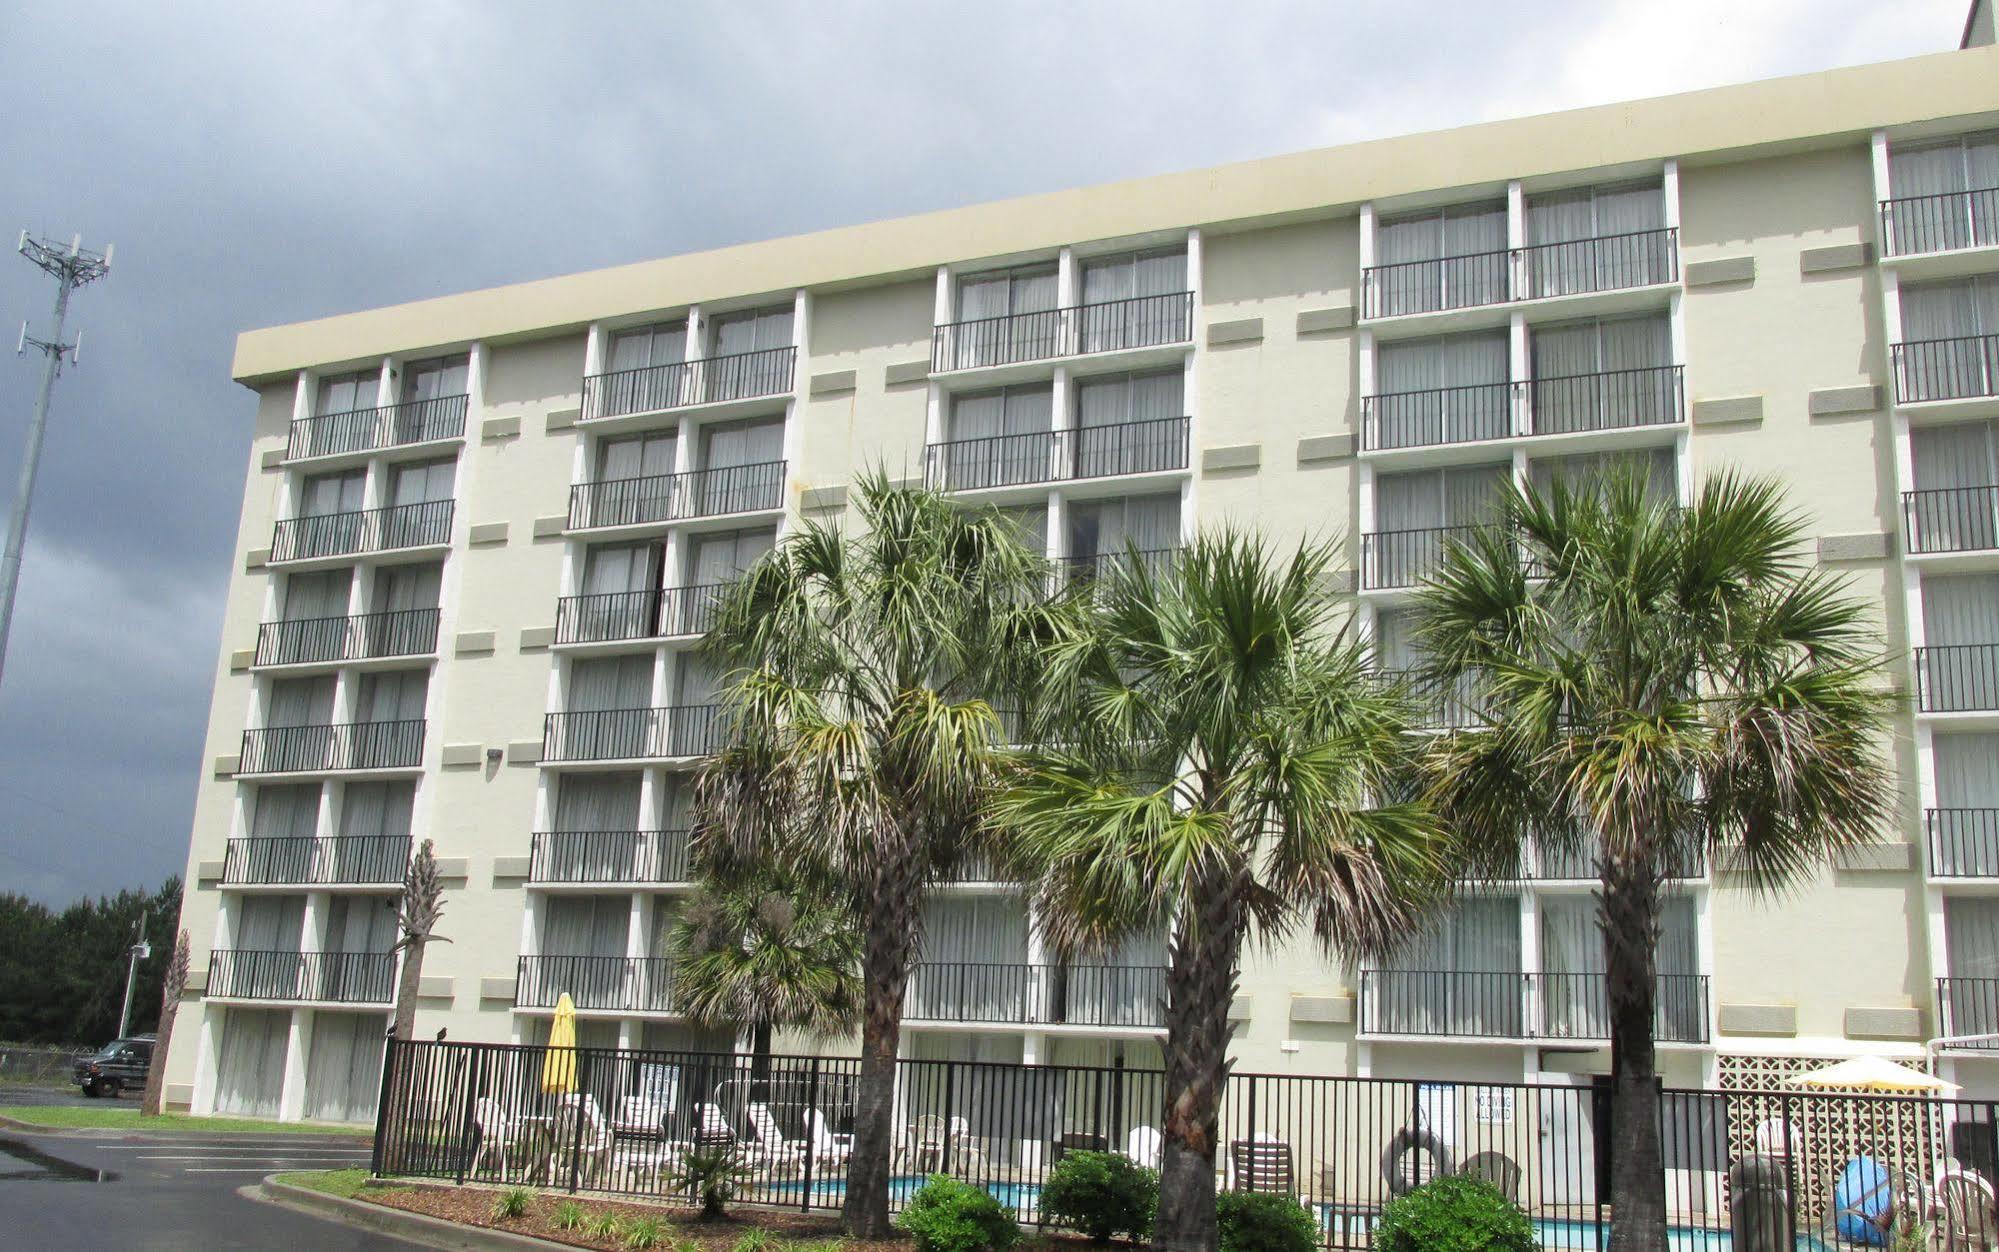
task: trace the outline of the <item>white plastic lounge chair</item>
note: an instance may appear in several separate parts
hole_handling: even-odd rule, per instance
[[[852,1155],[852,1136],[833,1133],[822,1111],[815,1107],[807,1110],[807,1120],[810,1137],[810,1151],[815,1162],[829,1166],[844,1165]]]
[[[479,1142],[468,1168],[468,1175],[476,1177],[483,1162],[489,1154],[498,1162],[500,1182],[510,1181],[512,1157],[522,1145],[519,1123],[505,1114],[498,1100],[483,1096],[474,1102],[474,1122],[479,1132]]]
[[[1159,1129],[1149,1126],[1139,1126],[1132,1131],[1128,1139],[1126,1154],[1132,1161],[1142,1167],[1155,1169],[1159,1167],[1163,1153],[1163,1135]]]
[[[767,1103],[750,1103],[748,1107],[749,1118],[756,1137],[754,1147],[764,1162],[776,1165],[794,1164],[803,1160],[809,1148],[808,1141],[786,1139]]]

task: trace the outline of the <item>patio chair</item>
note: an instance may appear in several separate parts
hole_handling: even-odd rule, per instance
[[[1949,1167],[1939,1174],[1934,1189],[1934,1208],[1942,1252],[1987,1252],[1999,1246],[1999,1212],[1995,1212],[1994,1188],[1981,1175],[1956,1167]]]
[[[1754,1133],[1755,1150],[1758,1155],[1781,1158],[1795,1156],[1796,1132],[1783,1117],[1770,1117],[1757,1124]]]
[[[619,1105],[619,1115],[614,1124],[615,1129],[629,1133],[662,1133],[667,1110],[664,1104],[652,1098],[643,1096],[626,1096]]]
[[[797,1165],[803,1161],[810,1147],[809,1141],[786,1139],[767,1103],[749,1103],[748,1112],[755,1138],[753,1146],[759,1160],[765,1165],[782,1167]]]
[[[510,1165],[512,1158],[523,1144],[519,1124],[504,1112],[499,1102],[491,1097],[481,1097],[475,1101],[473,1119],[479,1135],[478,1145],[467,1170],[468,1175],[476,1177],[489,1151],[498,1161],[500,1182],[510,1181]]]
[[[832,1132],[825,1116],[819,1108],[811,1107],[806,1112],[811,1154],[814,1161],[835,1167],[845,1164],[852,1155],[852,1136]]]
[[[1163,1136],[1158,1128],[1143,1125],[1133,1129],[1128,1139],[1126,1154],[1134,1163],[1145,1168],[1158,1169],[1163,1153]]]
[[[1297,1191],[1294,1155],[1289,1142],[1259,1134],[1251,1139],[1230,1141],[1231,1189],[1243,1192],[1295,1196]]]
[[[739,1137],[718,1104],[703,1103],[698,1106],[699,1123],[695,1135],[696,1144],[703,1147],[735,1144],[739,1142]]]
[[[587,1187],[610,1159],[613,1145],[611,1128],[603,1116],[593,1094],[564,1096],[553,1121],[547,1178],[554,1180],[562,1176],[557,1172],[561,1161],[573,1157],[579,1180]]]
[[[1522,1175],[1522,1167],[1502,1153],[1489,1151],[1473,1154],[1457,1170],[1459,1176],[1478,1179],[1492,1185],[1510,1200],[1517,1201]]]

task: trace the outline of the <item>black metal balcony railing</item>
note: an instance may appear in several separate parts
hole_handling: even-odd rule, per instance
[[[439,500],[383,508],[289,518],[276,522],[269,560],[276,562],[449,544],[455,501]]]
[[[1929,873],[1932,878],[1999,878],[1999,808],[1933,808],[1925,811]]]
[[[682,829],[635,831],[552,831],[533,834],[529,878],[532,883],[662,883],[690,881],[691,872],[688,847],[690,831]]]
[[[1902,404],[1999,396],[1999,333],[1901,342],[1891,346],[1897,401]]]
[[[1141,568],[1156,578],[1168,573],[1180,549],[1174,548],[1136,550],[1112,550],[1091,555],[1062,558],[1058,563],[1064,583],[1072,585],[1089,582],[1125,569]]]
[[[1514,389],[1512,383],[1502,382],[1374,395],[1363,398],[1362,445],[1365,450],[1383,450],[1470,442],[1508,437],[1514,433]]]
[[[709,630],[719,596],[732,584],[718,583],[692,586],[563,597],[558,600],[555,643],[566,644],[699,635]]]
[[[1536,881],[1563,882],[1595,882],[1599,876],[1596,838],[1590,836],[1579,843],[1564,842],[1557,844],[1536,842],[1531,856],[1523,858],[1523,878]],[[1706,851],[1697,839],[1689,838],[1667,852],[1664,872],[1667,879],[1690,880],[1704,878],[1706,871]]]
[[[470,397],[460,394],[296,419],[291,423],[286,458],[295,459],[370,451],[381,448],[463,437]]]
[[[1068,965],[962,962],[921,962],[912,971],[905,1015],[918,1020],[984,1023],[1019,1023],[1149,1029],[1162,1026],[1166,971],[1163,966]]]
[[[435,651],[440,611],[434,607],[348,616],[285,620],[260,624],[254,663],[259,666],[331,662],[422,655]]]
[[[1679,279],[1676,228],[1661,228],[1581,239],[1534,244],[1516,250],[1515,299],[1531,299],[1616,290],[1675,282]]]
[[[1507,302],[1510,297],[1511,254],[1506,248],[1484,252],[1369,266],[1364,273],[1363,317],[1378,318],[1482,306]]]
[[[1175,292],[955,322],[934,327],[931,371],[940,372],[1188,342],[1192,337],[1193,293]]]
[[[719,467],[684,473],[598,481],[572,485],[568,521],[571,530],[652,523],[780,508],[783,502],[786,462],[774,461],[743,465]]]
[[[1558,377],[1538,378],[1523,384],[1528,393],[1529,433],[1536,435],[1570,434],[1673,424],[1684,421],[1683,366],[1665,365]]]
[[[1999,644],[1971,644],[1915,648],[1919,709],[1924,712],[1958,712],[1999,710]]]
[[[1527,976],[1521,972],[1423,971],[1362,970],[1359,1002],[1362,1033],[1429,1036],[1526,1038],[1525,988]]]
[[[404,879],[411,841],[407,835],[386,836],[340,836],[317,838],[310,836],[259,836],[232,838],[227,843],[222,881],[224,885],[351,885],[400,884]]]
[[[1443,1037],[1530,1038],[1601,1040],[1610,1037],[1606,977],[1603,973],[1532,973],[1516,971],[1413,971],[1363,970],[1361,976],[1361,1032],[1367,1034]],[[1657,976],[1654,1024],[1655,1038],[1663,1042],[1702,1043],[1709,1041],[1708,976],[1667,974]]]
[[[1880,201],[1883,243],[1889,256],[1904,256],[1999,244],[1999,186],[1888,199]]]
[[[926,446],[926,483],[939,490],[956,491],[1088,478],[1178,471],[1188,468],[1190,419],[1181,417],[956,440]]]
[[[720,744],[723,729],[718,705],[684,705],[547,714],[545,723],[542,759],[546,761],[581,761],[691,757],[713,752]]]
[[[582,385],[581,421],[647,413],[693,405],[785,394],[794,390],[796,347],[788,346],[609,372],[584,377]]]
[[[1938,1036],[1945,1038],[1999,1034],[1999,978],[1981,977],[1938,977],[1936,981],[1938,1009]],[[1988,1040],[1976,1043],[1939,1045],[1946,1049],[1999,1049],[1999,1040]]]
[[[1538,973],[1529,978],[1539,993],[1540,1023],[1539,1038],[1605,1040],[1611,1036],[1606,976],[1601,973]],[[1709,1041],[1708,979],[1705,975],[1657,974],[1653,1034],[1658,1042],[1705,1043]]]
[[[1905,533],[1909,553],[1921,554],[1991,550],[1999,546],[1999,486],[1978,486],[1910,491],[1903,494]]]
[[[1379,677],[1385,682],[1403,685],[1413,703],[1413,728],[1423,730],[1469,729],[1485,724],[1482,712],[1484,706],[1472,677],[1468,675],[1453,684],[1442,684],[1429,680],[1416,670],[1379,670]]]
[[[1390,589],[1417,586],[1438,568],[1450,544],[1466,541],[1481,528],[1474,525],[1464,525],[1369,532],[1362,535],[1362,587],[1366,589]]]
[[[243,774],[416,768],[421,764],[426,722],[413,720],[269,727],[244,731],[238,772]]]
[[[540,955],[518,957],[515,1005],[524,1008],[553,1008],[566,992],[577,1009],[667,1013],[673,1011],[672,964],[667,958],[636,958],[621,956]]]
[[[205,994],[217,997],[357,1004],[386,1004],[392,1000],[397,957],[394,952],[304,952],[234,949],[217,949],[212,952]]]

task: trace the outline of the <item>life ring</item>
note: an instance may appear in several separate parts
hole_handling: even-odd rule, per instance
[[[1429,1179],[1450,1174],[1453,1169],[1453,1158],[1447,1145],[1429,1130],[1404,1127],[1392,1137],[1382,1157],[1382,1175],[1392,1195],[1400,1196],[1416,1188]],[[1418,1177],[1414,1170],[1405,1168],[1405,1158],[1414,1151],[1424,1152],[1432,1158],[1432,1164],[1427,1177]]]

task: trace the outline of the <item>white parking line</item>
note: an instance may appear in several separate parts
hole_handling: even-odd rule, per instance
[[[230,1155],[194,1157],[175,1155],[142,1155],[131,1159],[143,1161],[174,1161],[192,1163],[217,1163],[227,1161],[253,1161],[270,1160],[303,1161],[322,1164],[337,1163],[363,1163],[367,1158],[310,1156],[279,1154],[274,1155],[260,1154],[232,1154]]]

